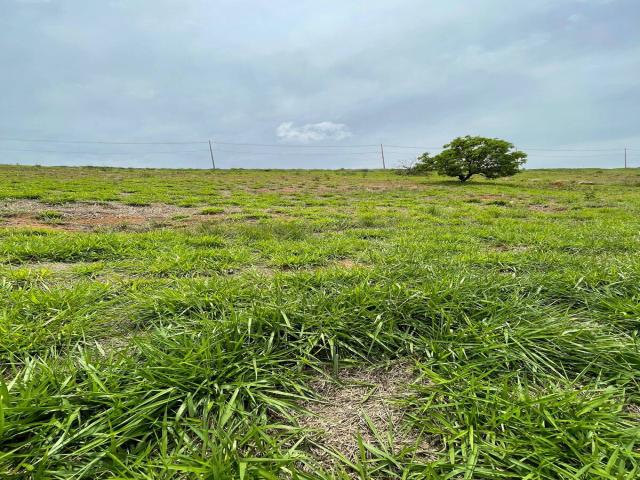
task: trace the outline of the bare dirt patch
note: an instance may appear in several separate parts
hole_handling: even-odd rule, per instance
[[[402,190],[420,190],[426,188],[421,185],[409,184],[403,181],[389,180],[382,182],[373,182],[368,180],[352,179],[352,181],[328,185],[316,182],[312,183],[304,183],[297,185],[286,184],[280,185],[275,185],[267,187],[247,188],[248,191],[258,194],[265,193],[296,197],[301,194],[311,194],[319,196],[326,196],[331,197],[337,194],[357,191],[368,192],[383,192],[401,189]]]
[[[324,269],[337,268],[345,270],[366,269],[372,267],[368,264],[364,263],[351,259],[347,258],[342,258],[344,259],[339,259],[331,262],[327,265],[323,267]]]
[[[409,393],[407,387],[414,380],[410,365],[399,363],[387,369],[369,369],[359,368],[341,372],[338,384],[324,377],[317,380],[312,386],[323,400],[306,402],[303,407],[310,413],[298,418],[299,425],[316,433],[312,440],[315,444],[310,447],[311,453],[320,463],[329,468],[335,466],[335,458],[324,449],[334,450],[352,461],[359,456],[358,435],[364,443],[396,452],[405,447],[417,447],[417,454],[427,459],[435,458],[434,452],[436,448],[430,440],[421,438],[403,423],[404,413],[392,402]],[[392,439],[392,444],[388,445],[387,438]]]
[[[193,215],[199,209],[178,207],[174,205],[160,204],[154,204],[142,206],[136,205],[130,205],[114,202],[80,202],[51,206],[35,200],[15,200],[0,203],[0,210],[9,214],[1,225],[12,227],[38,227],[72,231],[92,231],[99,227],[113,228],[123,226],[146,227],[163,222],[168,223],[175,215]],[[53,210],[61,215],[55,221],[47,222],[41,219],[42,215]]]
[[[503,195],[489,194],[484,194],[477,197],[482,200],[487,201],[500,200],[504,200],[506,197]]]
[[[48,230],[56,230],[60,231],[64,230],[61,226],[43,222],[29,217],[27,216],[17,215],[9,218],[5,217],[0,219],[0,227],[8,227],[19,228],[24,227]]]
[[[345,258],[337,261],[335,263],[342,268],[348,269],[352,269],[358,266],[357,262],[353,261],[353,260]]]
[[[556,204],[534,204],[528,206],[528,209],[532,211],[549,213],[565,211],[567,210],[567,208]]]

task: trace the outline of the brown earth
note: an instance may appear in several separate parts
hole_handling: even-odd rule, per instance
[[[553,204],[548,204],[544,205],[529,205],[528,208],[530,210],[540,212],[558,212],[567,210],[567,208],[565,207]]]
[[[35,200],[15,200],[0,202],[0,226],[9,227],[17,227],[46,228],[55,230],[78,231],[91,231],[101,227],[113,228],[129,226],[137,228],[150,226],[171,221],[172,217],[179,215],[193,216],[199,212],[199,208],[187,208],[164,204],[153,204],[146,206],[130,205],[114,202],[78,202],[52,206]],[[59,213],[60,217],[48,221],[41,218],[42,213],[51,211]]]

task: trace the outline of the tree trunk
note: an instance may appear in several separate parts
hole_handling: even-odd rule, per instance
[[[461,182],[466,182],[473,174],[474,173],[469,173],[465,175],[459,175],[458,177]]]

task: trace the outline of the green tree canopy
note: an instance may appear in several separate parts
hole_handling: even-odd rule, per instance
[[[456,138],[444,146],[444,150],[438,155],[432,156],[428,153],[424,153],[418,158],[417,171],[434,171],[441,175],[458,177],[463,183],[477,173],[490,179],[514,175],[520,171],[522,166],[526,161],[527,154],[515,149],[514,145],[507,141],[498,139],[475,136],[465,136]]]

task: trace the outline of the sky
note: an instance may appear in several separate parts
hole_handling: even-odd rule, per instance
[[[528,168],[557,167],[623,167],[625,146],[630,166],[640,167],[640,8],[639,0],[538,0],[527,2],[508,0],[314,0],[215,1],[207,0],[0,0],[0,163],[210,168],[211,162],[208,141],[212,139],[215,164],[222,168],[381,168],[380,144],[384,144],[386,166],[406,165],[424,150],[434,153],[453,137],[469,134],[505,138],[529,154]]]

